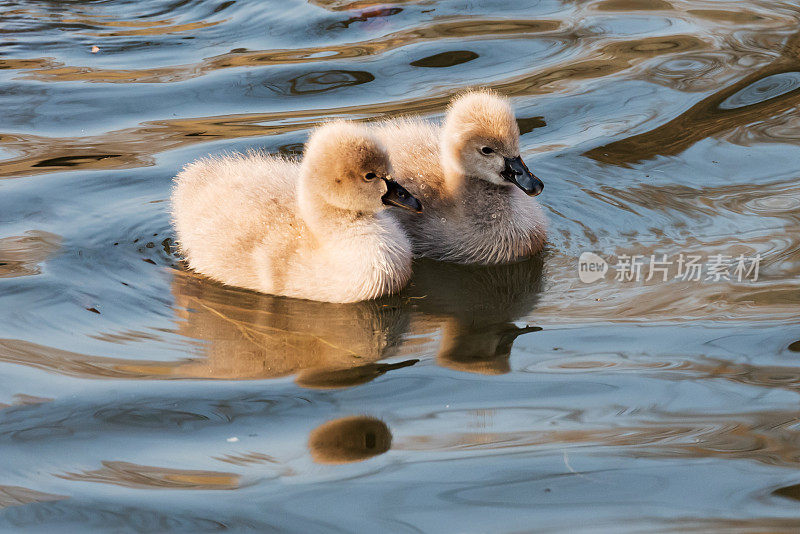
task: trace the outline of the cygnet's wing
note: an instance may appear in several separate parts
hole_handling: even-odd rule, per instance
[[[191,267],[202,273],[230,284],[251,287],[255,279],[250,256],[255,247],[263,243],[266,228],[271,229],[265,237],[277,243],[290,239],[296,217],[295,181],[300,166],[295,162],[259,153],[248,153],[201,159],[190,164],[176,177],[172,200],[173,219],[180,247]]]

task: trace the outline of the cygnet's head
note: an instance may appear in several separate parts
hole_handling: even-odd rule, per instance
[[[488,181],[496,185],[517,186],[529,195],[538,195],[545,185],[530,172],[520,157],[519,142],[519,130],[509,100],[489,91],[470,91],[459,96],[452,101],[448,109],[442,134],[442,147],[443,165],[447,171]]]
[[[388,155],[382,145],[363,126],[347,121],[333,121],[320,126],[311,135],[306,145],[303,163],[303,174],[304,186],[325,202],[340,209],[365,213],[376,213],[388,204],[419,212],[422,208],[418,200],[390,177],[391,168]]]

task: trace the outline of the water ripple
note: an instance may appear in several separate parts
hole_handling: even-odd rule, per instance
[[[789,530],[796,525],[798,448],[800,224],[799,158],[800,12],[792,1],[624,0],[510,2],[319,0],[261,4],[250,0],[12,0],[4,4],[0,60],[0,102],[4,111],[0,137],[0,472],[0,530],[236,531],[440,531],[574,530],[587,523],[596,530]],[[479,84],[511,96],[520,127],[522,157],[547,186],[539,199],[550,220],[548,248],[530,262],[491,268],[415,262],[413,282],[398,296],[347,306],[283,299],[221,286],[188,271],[177,253],[168,215],[171,180],[184,163],[205,155],[253,149],[299,157],[309,129],[331,117],[367,121],[406,115],[440,119],[452,95]],[[758,282],[617,281],[579,282],[576,260],[584,250],[604,256],[761,255]]]

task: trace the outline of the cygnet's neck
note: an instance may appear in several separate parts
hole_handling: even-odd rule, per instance
[[[441,137],[439,141],[439,145],[440,164],[442,169],[444,181],[444,188],[448,196],[453,197],[458,197],[463,193],[466,177],[463,166],[454,154],[457,153],[447,127],[441,129]]]
[[[354,223],[362,222],[366,223],[374,219],[375,214],[361,212],[339,208],[327,202],[325,198],[311,185],[301,178],[298,184],[297,194],[298,210],[303,219],[314,234],[320,236],[333,236],[340,240],[344,235],[342,232],[349,228],[351,231]]]
[[[512,201],[514,192],[512,187],[492,183],[478,177],[466,173],[461,163],[456,160],[452,150],[448,151],[443,139],[440,155],[445,189],[449,198],[458,200],[465,198],[470,198],[470,205],[476,206],[476,201],[482,201],[478,204],[491,204],[494,209],[502,209],[501,205]],[[456,205],[463,206],[463,202],[455,202]]]
[[[465,194],[468,184],[471,180],[461,171],[454,169],[448,169],[447,167],[443,167],[444,175],[444,188],[448,196],[452,198],[459,198]]]

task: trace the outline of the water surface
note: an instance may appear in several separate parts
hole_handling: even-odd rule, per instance
[[[197,0],[69,2],[10,0],[0,15],[0,461],[0,529],[20,531],[186,531],[231,530],[440,532],[793,530],[800,526],[800,364],[800,113],[800,10],[793,2],[688,0],[397,1],[325,0],[274,2]],[[479,83],[511,96],[522,130],[522,156],[547,187],[540,199],[550,221],[549,245],[542,255],[520,264],[486,269],[418,261],[412,283],[401,295],[349,306],[278,298],[220,286],[182,269],[167,211],[171,180],[184,163],[201,156],[257,148],[275,153],[298,154],[310,128],[330,117],[370,120],[412,113],[439,120],[451,95]],[[586,250],[604,256],[761,256],[759,280],[668,280],[580,282],[577,257]]]

